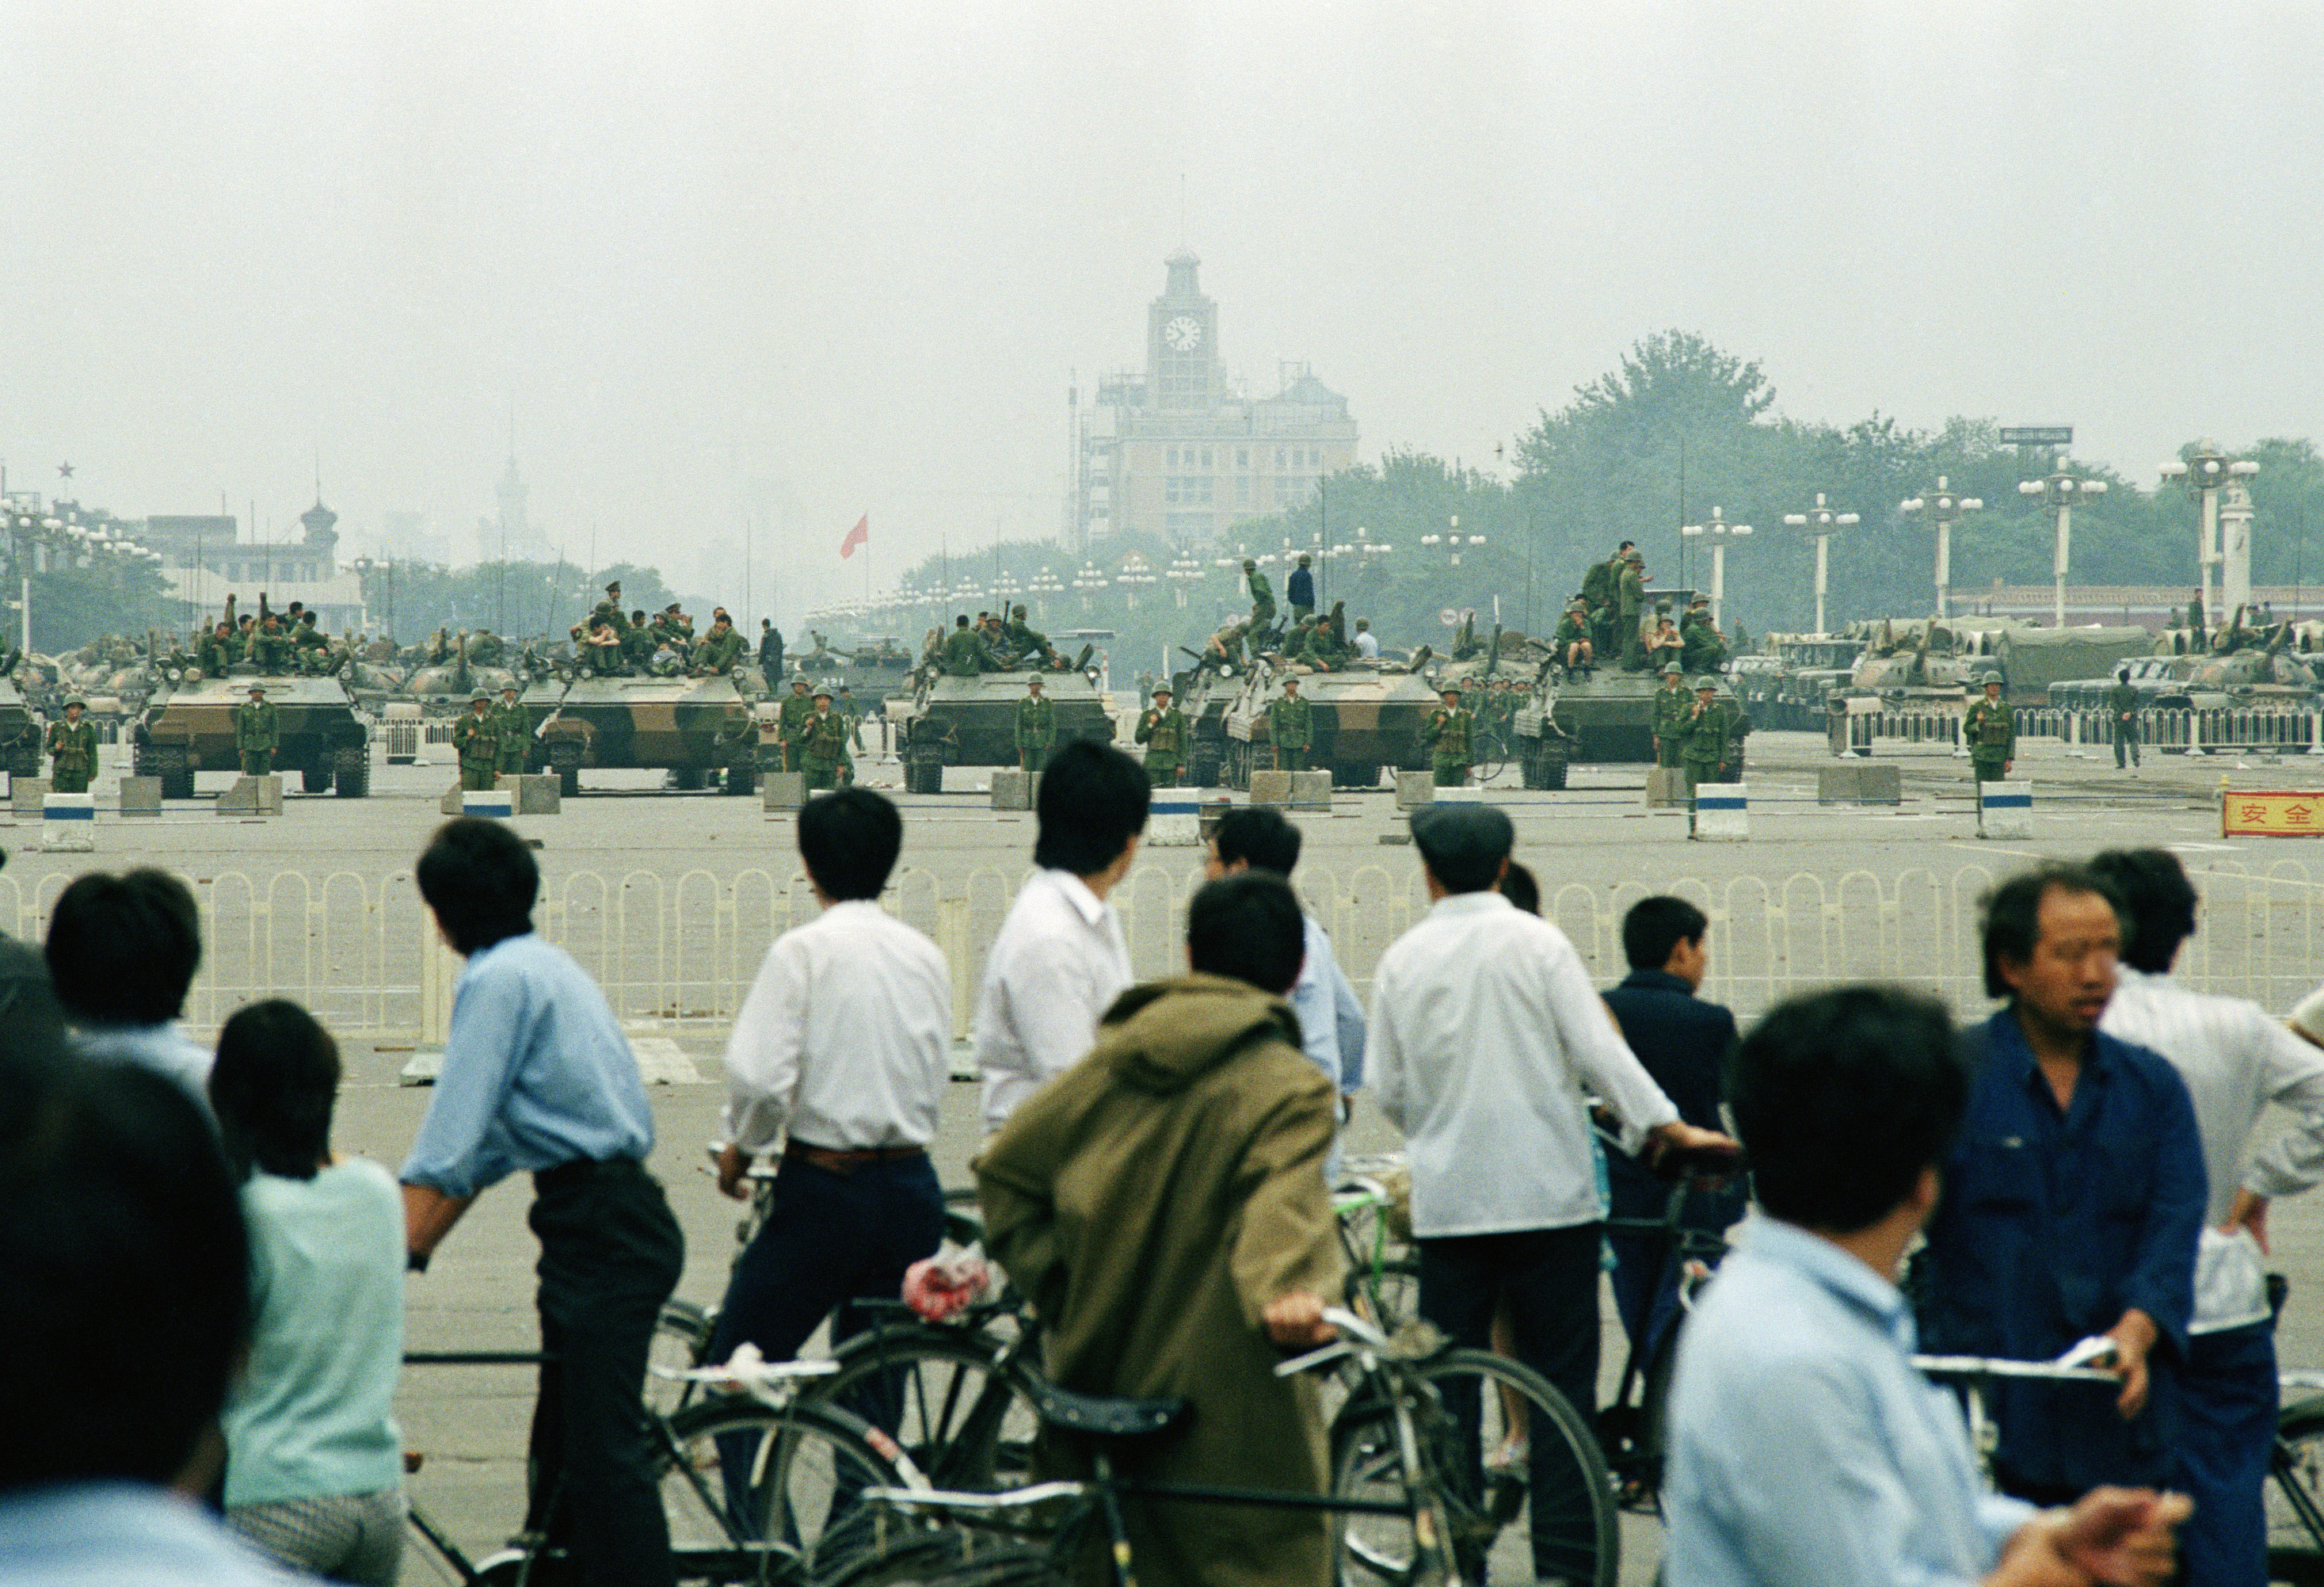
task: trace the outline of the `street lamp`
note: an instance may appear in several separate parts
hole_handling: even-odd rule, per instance
[[[1714,506],[1708,520],[1700,524],[1681,525],[1682,537],[1709,537],[1712,544],[1712,576],[1711,595],[1713,628],[1720,628],[1722,623],[1724,554],[1729,540],[1747,537],[1754,532],[1752,525],[1724,521],[1722,508]]]
[[[2179,481],[2197,494],[2200,505],[2198,549],[2202,587],[2202,604],[2207,617],[2213,610],[2213,567],[2222,568],[2217,609],[2223,614],[2236,605],[2247,605],[2251,597],[2248,531],[2235,536],[2235,543],[2223,557],[2218,531],[2218,493],[2235,480],[2250,478],[2259,471],[2257,463],[2227,457],[2211,439],[2200,442],[2197,453],[2187,460],[2163,465],[2159,472],[2163,479]]]
[[[1900,503],[1900,512],[1932,523],[1937,535],[1934,574],[1938,618],[1949,617],[1950,584],[1950,534],[1952,524],[1967,512],[1983,509],[1981,499],[1959,495],[1950,490],[1946,476],[1939,475],[1934,488]]]
[[[1082,592],[1084,612],[1091,610],[1092,595],[1107,587],[1108,581],[1093,562],[1086,560],[1071,582],[1074,588]]]
[[[2109,486],[2105,481],[2079,477],[2068,473],[2064,456],[2055,457],[2052,472],[2044,478],[2019,482],[2017,489],[2022,495],[2040,499],[2055,512],[2055,525],[2053,621],[2060,629],[2066,625],[2066,582],[2070,560],[2071,508],[2075,501],[2106,494]]]
[[[1480,534],[1462,535],[1459,532],[1461,518],[1457,514],[1450,516],[1448,531],[1442,535],[1432,533],[1422,536],[1419,540],[1422,545],[1433,548],[1442,547],[1448,551],[1450,566],[1459,567],[1462,549],[1481,547],[1487,543],[1487,537]]]
[[[1174,585],[1175,604],[1183,610],[1188,604],[1188,588],[1204,577],[1202,564],[1183,549],[1166,570],[1165,575]]]
[[[1829,540],[1836,529],[1858,524],[1859,514],[1837,512],[1827,507],[1825,493],[1817,492],[1812,508],[1804,512],[1784,514],[1783,521],[1788,526],[1811,528],[1816,546],[1814,582],[1815,631],[1819,636],[1827,634],[1826,614]]]
[[[1115,577],[1115,582],[1126,589],[1126,604],[1129,610],[1137,610],[1139,592],[1159,582],[1141,554],[1133,551],[1126,558]]]

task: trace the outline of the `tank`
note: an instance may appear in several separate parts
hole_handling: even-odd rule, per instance
[[[1013,767],[1019,762],[1015,743],[1015,713],[1034,673],[1028,670],[992,671],[972,677],[953,677],[925,669],[917,674],[910,706],[898,723],[898,744],[906,792],[941,793],[943,770],[946,765]],[[1055,734],[1057,746],[1077,739],[1109,743],[1115,735],[1114,723],[1092,671],[1046,669],[1038,674],[1056,707]]]
[[[1206,664],[1195,650],[1185,651],[1196,663],[1171,678],[1175,705],[1187,719],[1189,742],[1183,776],[1186,786],[1206,788],[1222,787],[1228,757],[1227,714],[1242,688],[1244,668],[1213,659]],[[1151,703],[1150,696],[1137,704],[1140,715]]]
[[[1652,697],[1661,686],[1657,675],[1598,668],[1577,680],[1554,664],[1543,668],[1525,705],[1517,712],[1512,726],[1526,787],[1536,789],[1564,788],[1566,769],[1572,763],[1653,765],[1657,754],[1652,730]],[[1741,704],[1729,679],[1719,677],[1716,698]]]
[[[193,798],[196,771],[239,771],[232,712],[246,701],[251,682],[262,681],[278,714],[279,737],[274,763],[277,773],[298,776],[308,794],[335,791],[341,798],[362,798],[369,792],[369,728],[337,676],[275,675],[262,678],[247,666],[237,666],[223,677],[171,676],[166,669],[154,695],[130,727],[134,772],[161,778],[163,798]]]
[[[1313,672],[1263,659],[1250,669],[1223,718],[1226,735],[1224,776],[1232,786],[1248,789],[1251,770],[1262,766],[1268,741],[1266,706],[1279,695],[1286,676],[1299,676],[1301,693],[1311,701],[1313,738],[1308,757],[1311,766],[1332,770],[1334,788],[1377,788],[1383,767],[1425,770],[1431,761],[1419,735],[1425,715],[1440,703],[1428,678],[1401,664],[1355,660],[1331,672]]]
[[[578,793],[583,770],[638,769],[668,770],[680,790],[701,789],[715,773],[724,791],[739,795],[752,791],[758,756],[752,710],[732,676],[597,675],[586,668],[559,667],[530,683],[519,697],[532,733],[526,766],[557,773],[565,795]]]
[[[836,687],[844,683],[851,690],[859,705],[871,711],[890,697],[910,693],[915,656],[896,636],[871,636],[835,645],[816,632],[816,648],[803,654],[793,653],[786,658],[787,671],[804,674],[816,682]],[[748,661],[755,672],[755,660]]]
[[[0,767],[14,777],[36,777],[42,772],[43,735],[42,726],[18,687],[12,669],[9,674],[0,677]]]
[[[1803,633],[1769,633],[1759,651],[1735,659],[1729,676],[1743,706],[1757,727],[1819,732],[1824,730],[1828,695],[1851,679],[1866,643],[1857,636]]]

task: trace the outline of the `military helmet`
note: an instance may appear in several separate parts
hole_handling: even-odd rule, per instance
[[[262,695],[265,692],[265,686],[260,681],[254,679],[248,686],[248,692]]]
[[[1012,615],[1019,619],[1024,619],[1028,614],[1028,608],[1023,603],[1018,603],[1012,609]]]
[[[1038,688],[1043,687],[1044,680],[1038,673],[1028,678],[1028,687]]]
[[[1714,690],[1718,686],[1718,679],[1711,675],[1702,675],[1696,679],[1694,687],[1697,690]]]
[[[1256,571],[1257,564],[1255,559],[1246,557],[1241,563],[1242,568],[1247,572]]]
[[[828,686],[816,687],[813,692],[811,697],[816,699],[830,700],[833,697],[832,692]]]
[[[1980,674],[1978,680],[1980,686],[2000,686],[2004,680],[1998,671],[1989,669]]]
[[[88,707],[86,699],[77,695],[68,698],[64,703],[65,707],[69,709],[73,706],[78,706],[85,710]]]
[[[1302,567],[1308,567],[1312,565],[1312,558],[1310,554],[1303,552],[1297,557],[1297,564]]]
[[[1153,689],[1152,694],[1158,697],[1173,697],[1174,692],[1168,685],[1159,685]]]
[[[469,698],[471,703],[489,703],[490,696],[488,692],[480,687],[473,689]]]
[[[1662,674],[1665,678],[1683,676],[1683,668],[1679,664],[1674,662],[1665,665],[1662,669]]]

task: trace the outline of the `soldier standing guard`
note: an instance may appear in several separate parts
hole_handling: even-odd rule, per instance
[[[1295,569],[1286,578],[1286,598],[1294,623],[1303,623],[1314,614],[1316,604],[1311,554],[1300,553]]]
[[[2014,710],[2000,699],[2002,684],[1998,674],[1988,670],[1982,677],[1984,698],[1972,702],[1963,718],[1962,737],[1970,755],[1975,781],[2001,780],[2014,763],[2015,733]]]
[[[1141,718],[1135,730],[1135,742],[1148,746],[1144,763],[1150,788],[1176,786],[1182,771],[1188,729],[1183,712],[1174,706],[1172,689],[1165,684],[1153,689],[1153,705]]]
[[[500,753],[500,737],[488,695],[482,688],[472,692],[470,712],[455,722],[449,737],[458,756],[462,790],[483,791],[494,789]]]
[[[1454,788],[1466,786],[1472,761],[1474,715],[1462,706],[1460,689],[1448,687],[1440,692],[1441,704],[1425,720],[1421,732],[1422,742],[1431,747],[1434,784],[1438,788]]]
[[[1042,679],[1038,675],[1028,679],[1028,693],[1016,706],[1015,740],[1022,771],[1037,776],[1045,769],[1055,738],[1055,703],[1046,697]]]
[[[1732,749],[1735,724],[1727,706],[1716,698],[1716,679],[1707,676],[1697,679],[1695,702],[1688,715],[1686,734],[1682,743],[1682,758],[1690,801],[1701,783],[1719,781]]]
[[[1646,665],[1644,639],[1639,622],[1645,604],[1643,555],[1634,548],[1626,551],[1617,595],[1618,614],[1617,625],[1623,669],[1630,671],[1643,670]]]
[[[234,712],[236,747],[244,776],[264,776],[272,773],[279,736],[277,708],[266,698],[263,685],[254,682],[249,687],[249,699]]]
[[[497,771],[507,774],[521,774],[524,771],[530,735],[527,714],[518,703],[519,692],[514,684],[503,687],[501,705],[493,712],[492,720],[498,740]]]
[[[1673,662],[1663,669],[1663,687],[1653,697],[1651,724],[1656,745],[1656,765],[1661,769],[1675,769],[1681,766],[1681,751],[1690,728],[1693,704],[1684,690],[1683,667]]]
[[[1254,631],[1268,626],[1272,623],[1277,609],[1270,587],[1264,575],[1259,572],[1256,559],[1245,558],[1241,565],[1252,599],[1251,627]]]
[[[791,694],[780,703],[778,718],[778,739],[783,750],[783,770],[787,771],[803,770],[802,759],[808,724],[814,710],[807,678],[795,676],[791,681]]]
[[[832,695],[827,688],[814,691],[811,712],[806,721],[802,752],[802,763],[808,789],[830,790],[835,788],[840,761],[844,758],[845,723],[831,709]]]
[[[51,724],[45,746],[51,759],[51,790],[58,793],[75,794],[87,792],[97,768],[97,747],[94,724],[83,718],[87,702],[77,697],[67,700],[63,720]]]
[[[2129,769],[2136,770],[2140,760],[2140,741],[2137,712],[2141,704],[2138,691],[2130,685],[2128,669],[2118,669],[2116,685],[2107,692],[2112,740],[2117,770],[2125,769],[2126,752]]]
[[[1298,694],[1298,678],[1294,677],[1284,678],[1284,695],[1268,706],[1268,729],[1276,757],[1276,770],[1298,770],[1306,769],[1307,755],[1312,741],[1312,721],[1310,703]]]

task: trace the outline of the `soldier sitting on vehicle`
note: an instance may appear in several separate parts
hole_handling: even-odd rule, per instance
[[[1555,629],[1553,642],[1556,657],[1570,673],[1582,674],[1591,668],[1595,655],[1588,603],[1584,597],[1577,595],[1570,603]]]
[[[212,678],[224,676],[233,662],[235,644],[232,624],[222,618],[210,632],[203,636],[197,649],[198,664],[203,676]]]
[[[300,651],[327,650],[329,641],[318,627],[316,613],[309,609],[300,613],[295,617],[290,635],[293,647]]]
[[[606,617],[593,614],[587,634],[582,641],[582,662],[600,676],[619,676],[629,672],[629,667],[622,636]]]
[[[1729,658],[1728,646],[1711,617],[1708,597],[1697,595],[1691,603],[1682,632],[1683,644],[1682,664],[1690,671],[1699,674],[1718,672],[1723,669]]]
[[[503,641],[490,630],[479,627],[469,637],[466,651],[470,665],[496,667],[503,664],[505,646]]]
[[[947,677],[972,678],[993,669],[991,657],[976,631],[971,628],[969,618],[964,614],[956,615],[954,630],[945,638],[939,662],[940,670]]]
[[[1653,628],[1646,634],[1643,643],[1647,670],[1653,670],[1670,661],[1683,660],[1684,642],[1670,615],[1666,602],[1658,607]]]
[[[698,676],[728,674],[744,652],[744,641],[733,627],[729,618],[723,614],[714,621],[710,632],[694,648],[692,671]]]

